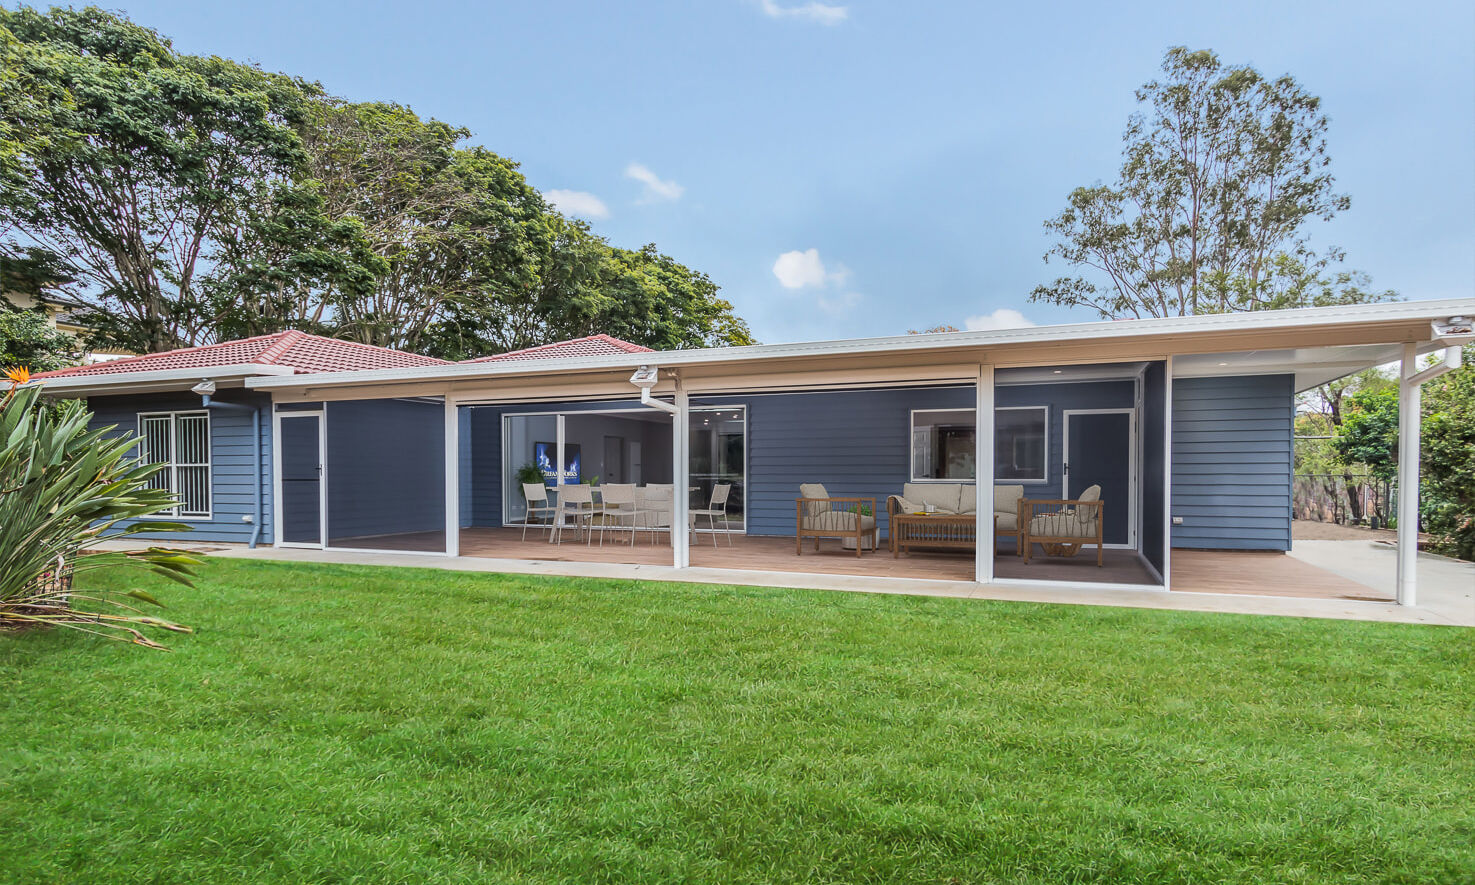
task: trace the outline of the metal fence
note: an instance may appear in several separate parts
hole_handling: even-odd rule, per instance
[[[1389,527],[1397,508],[1396,490],[1392,484],[1368,475],[1322,474],[1295,474],[1293,486],[1293,514],[1295,518],[1319,522],[1368,525],[1379,527]]]

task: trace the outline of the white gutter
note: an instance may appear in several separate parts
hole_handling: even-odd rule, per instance
[[[157,389],[166,389],[182,385],[186,389],[203,379],[216,380],[238,380],[244,382],[253,377],[291,375],[295,371],[289,367],[260,364],[233,364],[229,365],[146,371],[85,374],[32,379],[31,385],[42,387],[46,393],[81,395],[91,391],[107,392],[114,388],[151,386]]]
[[[662,351],[658,357],[666,367],[840,355],[917,352],[968,347],[1109,340],[1148,336],[1170,338],[1185,335],[1390,322],[1440,319],[1455,314],[1475,314],[1475,299],[1448,299],[1437,301],[1387,303],[1278,311],[1082,323],[977,332],[940,333],[786,344]],[[261,389],[423,381],[445,381],[637,368],[652,357],[647,353],[561,359],[516,360],[299,375],[292,378],[256,378],[247,380],[247,386]]]

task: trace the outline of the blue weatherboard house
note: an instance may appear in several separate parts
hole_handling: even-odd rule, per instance
[[[98,424],[138,435],[141,457],[166,466],[155,478],[179,498],[174,518],[195,525],[187,541],[557,561],[579,558],[618,563],[1001,582],[1020,581],[1174,590],[1174,559],[1187,564],[1193,551],[1232,551],[1249,558],[1284,552],[1291,546],[1293,433],[1297,393],[1368,367],[1399,363],[1404,407],[1416,409],[1419,384],[1458,363],[1458,347],[1470,339],[1475,300],[1465,299],[660,352],[601,335],[457,363],[294,332],[107,362],[35,376],[50,395],[86,398]],[[1413,550],[1417,495],[1399,501],[1402,549]],[[1413,602],[1412,556],[1400,573],[1400,602]],[[1399,486],[1417,489],[1417,458],[1404,458]],[[1418,421],[1403,421],[1402,445],[1417,445]]]

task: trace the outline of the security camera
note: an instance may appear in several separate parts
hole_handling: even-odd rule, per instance
[[[1475,340],[1475,319],[1464,316],[1454,316],[1442,321],[1433,321],[1432,325],[1435,339],[1449,341],[1453,339],[1453,343],[1470,343]]]

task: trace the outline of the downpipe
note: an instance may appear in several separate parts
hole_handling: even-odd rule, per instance
[[[262,530],[263,515],[261,437],[261,408],[232,403],[212,401],[212,394],[202,393],[203,406],[207,409],[245,411],[252,413],[252,438],[253,462],[257,473],[253,482],[254,496],[253,528],[248,544],[248,549],[255,549],[258,545]]]

